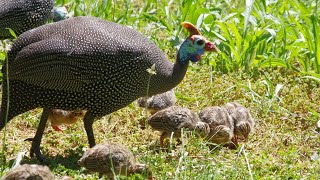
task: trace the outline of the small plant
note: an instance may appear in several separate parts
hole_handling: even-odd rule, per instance
[[[265,115],[274,110],[271,109],[274,107],[278,107],[282,100],[279,95],[280,90],[282,89],[284,85],[280,84],[278,84],[274,85],[268,78],[269,77],[264,76],[264,80],[263,80],[259,82],[265,86],[265,93],[261,95],[254,90],[253,89],[251,85],[251,83],[248,79],[248,85],[246,85],[240,84],[240,86],[244,88],[248,91],[248,95],[251,97],[252,101],[256,103],[264,113]]]

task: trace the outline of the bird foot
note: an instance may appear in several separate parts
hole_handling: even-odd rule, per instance
[[[44,155],[43,157],[40,151],[40,146],[34,144],[34,140],[33,142],[30,150],[30,157],[33,158],[35,153],[37,159],[41,162],[43,163],[45,160]]]
[[[63,129],[58,126],[52,126],[52,127],[55,131],[62,132],[65,130]]]

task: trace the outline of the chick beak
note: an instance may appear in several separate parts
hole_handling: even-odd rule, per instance
[[[209,41],[207,41],[204,48],[206,50],[204,51],[218,52],[218,50],[216,46],[214,45],[215,44]]]

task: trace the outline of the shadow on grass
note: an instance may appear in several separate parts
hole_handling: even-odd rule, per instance
[[[78,170],[80,169],[80,167],[78,163],[78,161],[82,156],[83,153],[82,146],[80,146],[75,149],[70,149],[65,151],[63,154],[66,154],[63,156],[59,154],[55,156],[52,156],[46,153],[43,154],[44,158],[45,156],[45,161],[42,163],[35,158],[36,157],[30,158],[30,156],[29,155],[25,156],[23,160],[22,159],[21,164],[40,164],[47,165],[50,169],[54,169],[58,168],[62,166],[67,169]]]

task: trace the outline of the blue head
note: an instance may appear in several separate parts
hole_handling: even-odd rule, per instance
[[[200,60],[205,51],[210,51],[217,52],[217,49],[215,45],[211,42],[207,40],[202,36],[201,35],[198,29],[190,23],[185,22],[181,24],[190,32],[190,36],[184,41],[180,47],[178,55],[178,59],[180,63],[185,64],[190,60],[192,62],[196,62]]]
[[[68,14],[68,10],[67,7],[63,6],[62,7],[58,7],[53,9],[53,21],[56,22],[67,19],[71,16]]]

